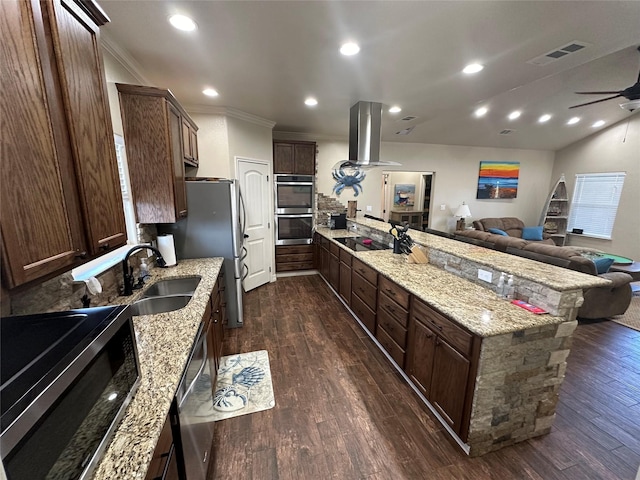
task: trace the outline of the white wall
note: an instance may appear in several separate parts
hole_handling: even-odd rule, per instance
[[[522,219],[525,225],[536,225],[547,197],[550,186],[555,153],[547,151],[489,148],[383,142],[381,146],[381,160],[398,161],[402,166],[373,168],[366,171],[366,177],[362,182],[363,191],[356,197],[352,188],[345,188],[339,197],[332,192],[335,182],[332,176],[332,168],[337,161],[346,159],[348,155],[348,142],[344,141],[318,141],[318,171],[317,186],[319,192],[336,198],[346,206],[348,200],[357,200],[360,214],[367,213],[366,206],[372,206],[370,214],[382,218],[382,171],[412,171],[433,172],[431,228],[447,231],[455,227],[454,212],[463,201],[467,203],[473,216],[466,223],[478,218],[512,216]],[[476,195],[479,166],[479,161],[520,161],[519,189],[516,199],[476,200]],[[445,211],[440,210],[440,205],[445,205]]]
[[[620,171],[627,172],[612,234],[612,240],[603,240],[574,235],[569,235],[569,245],[590,247],[640,260],[640,114],[635,114],[627,120],[618,123],[602,131],[557,152],[552,175],[552,183],[564,173],[567,184],[569,199],[572,198],[575,182],[575,174],[583,173],[616,172]]]
[[[240,157],[250,159],[267,161],[271,164],[273,155],[272,128],[238,119],[233,117],[227,117],[229,145],[229,160],[234,177],[236,177],[235,164],[235,157]]]
[[[107,86],[108,97],[113,126],[113,130],[115,134],[123,135],[123,129],[120,109],[118,92],[115,83],[140,84],[136,77],[131,73],[117,60],[107,51],[103,49],[103,56]]]

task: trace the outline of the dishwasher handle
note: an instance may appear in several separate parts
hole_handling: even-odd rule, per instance
[[[208,349],[206,340],[206,336],[203,331],[197,343],[202,345],[202,350],[203,354],[202,363],[193,379],[183,393],[181,388],[179,388],[176,394],[176,401],[179,413],[183,405],[188,398],[207,365],[208,355]],[[193,354],[189,361],[188,366],[193,360]],[[199,347],[199,345],[194,348],[194,354]],[[183,378],[183,382],[187,379]]]

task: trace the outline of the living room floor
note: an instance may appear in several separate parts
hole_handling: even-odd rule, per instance
[[[346,310],[319,275],[282,278],[245,295],[245,327],[225,331],[224,355],[265,349],[269,353],[276,403],[273,409],[216,422],[214,467],[209,479],[395,479],[634,479],[640,462],[640,333],[609,321],[581,323],[576,330],[552,433],[476,458],[469,458],[449,438],[437,421]]]

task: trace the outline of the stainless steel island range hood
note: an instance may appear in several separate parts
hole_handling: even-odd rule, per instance
[[[360,101],[351,107],[350,112],[349,137],[349,159],[338,163],[334,165],[334,169],[347,167],[358,168],[362,168],[384,166],[397,166],[402,165],[396,162],[380,160],[381,126],[382,108],[382,104],[375,102]]]

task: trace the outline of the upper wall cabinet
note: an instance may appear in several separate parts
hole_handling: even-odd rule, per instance
[[[286,141],[274,141],[274,150],[273,154],[274,162],[274,174],[288,174],[311,175],[315,175],[315,166],[316,142]]]
[[[3,0],[0,4],[0,52],[3,69],[0,115],[3,119],[1,179],[1,215],[3,287],[10,288],[65,271],[126,243],[126,232],[115,150],[100,48],[98,27],[109,20],[92,1],[51,0],[47,1]]]
[[[126,148],[132,192],[138,223],[174,223],[187,215],[184,162],[188,156],[192,165],[197,165],[197,139],[195,134],[197,127],[169,90],[151,87],[122,84],[116,84],[119,93]]]

